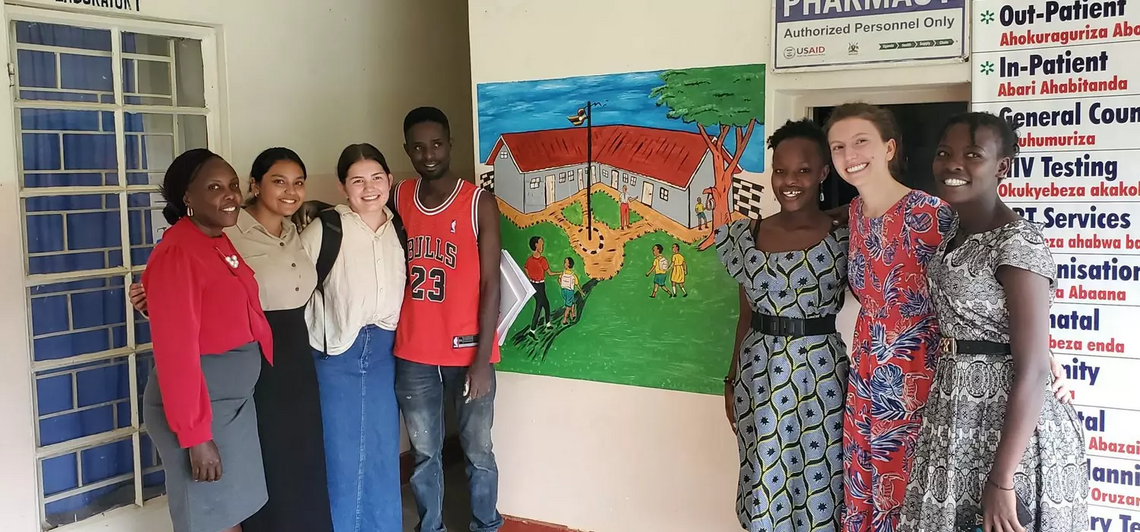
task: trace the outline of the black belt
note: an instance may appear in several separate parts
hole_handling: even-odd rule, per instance
[[[773,336],[794,337],[825,335],[836,332],[836,315],[805,319],[791,318],[767,315],[753,312],[752,317],[752,328],[760,333]]]
[[[1009,343],[1002,343],[987,341],[959,340],[952,338],[947,338],[943,337],[941,341],[941,351],[946,352],[968,354],[993,355],[1002,355],[1011,354],[1011,349]]]

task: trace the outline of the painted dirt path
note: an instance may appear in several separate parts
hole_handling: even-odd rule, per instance
[[[561,320],[566,311],[565,307],[552,309],[548,324],[541,324],[536,328],[523,328],[512,336],[512,342],[528,359],[541,361],[545,359],[557,336],[571,328],[582,320],[590,294],[600,281],[612,279],[623,267],[625,255],[624,248],[626,243],[646,234],[661,230],[678,240],[692,245],[708,237],[712,228],[703,229],[686,228],[648,206],[636,201],[630,203],[630,209],[642,218],[625,229],[614,229],[596,219],[592,225],[593,237],[588,239],[586,226],[573,223],[563,214],[565,208],[577,203],[584,217],[586,212],[586,191],[583,190],[561,201],[552,204],[542,211],[524,215],[503,201],[499,202],[500,212],[517,226],[524,229],[543,222],[555,223],[568,237],[570,244],[583,259],[583,270],[589,278],[582,286],[580,294],[576,297],[577,317],[564,324]],[[620,194],[610,186],[596,184],[593,188],[606,194],[618,202]],[[741,214],[735,212],[732,219],[743,218]]]
[[[592,238],[588,238],[585,223],[578,225],[567,219],[563,213],[564,208],[578,203],[584,217],[586,210],[586,192],[583,190],[565,199],[550,205],[542,211],[528,214],[523,214],[501,200],[499,206],[502,213],[518,227],[525,228],[544,222],[555,223],[568,237],[571,245],[583,258],[583,268],[587,276],[593,279],[604,280],[612,279],[622,268],[625,256],[624,251],[625,243],[657,230],[662,230],[677,240],[692,244],[709,235],[711,229],[686,228],[650,207],[636,201],[631,201],[630,209],[642,218],[625,229],[614,229],[596,220],[592,225]],[[610,186],[595,184],[593,190],[603,192],[613,198],[616,203],[620,195]]]

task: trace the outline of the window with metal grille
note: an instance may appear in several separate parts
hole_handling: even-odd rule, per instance
[[[120,506],[139,505],[164,493],[164,477],[159,457],[149,438],[138,405],[153,368],[148,322],[129,305],[126,286],[138,278],[152,249],[168,225],[160,213],[163,205],[158,189],[167,166],[177,154],[191,148],[216,146],[217,122],[216,50],[213,29],[114,19],[11,6],[5,8],[14,72],[12,95],[15,103],[21,202],[25,239],[25,282],[30,313],[41,525],[46,530],[76,522]]]

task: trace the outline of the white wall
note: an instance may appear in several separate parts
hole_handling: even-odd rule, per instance
[[[310,170],[310,196],[327,200],[338,200],[333,173],[340,150],[349,143],[372,142],[384,152],[397,176],[410,175],[411,167],[402,150],[402,119],[407,111],[419,105],[436,105],[449,115],[456,140],[455,167],[463,175],[472,173],[473,163],[466,5],[448,0],[341,0],[321,2],[302,0],[166,0],[142,2],[142,11],[129,16],[219,27],[223,98],[223,145],[216,148],[244,175],[258,152],[270,146],[289,146],[300,153]],[[0,357],[5,371],[0,372],[0,472],[0,531],[25,532],[37,530],[27,315],[23,261],[17,253],[5,253],[0,260],[0,277],[10,280],[0,288]],[[11,103],[5,95],[0,106],[0,249],[22,250]],[[130,510],[90,525],[95,530],[162,532],[169,524],[161,512]],[[52,0],[0,1],[55,9],[70,5]],[[8,57],[8,29],[0,27],[0,55]],[[76,11],[117,16],[114,12],[79,5]]]
[[[501,374],[494,435],[501,474],[500,511],[593,532],[715,532],[740,530],[733,512],[738,461],[734,437],[726,424],[721,397],[515,374]],[[579,0],[575,2],[529,2],[522,0],[470,0],[472,100],[478,83],[721,65],[770,63],[771,2],[656,0]],[[853,99],[886,104],[968,98],[968,64],[798,74],[767,74],[766,134],[787,120],[805,117],[810,106],[833,105]],[[850,304],[840,316],[840,329],[849,341],[858,307]],[[775,213],[777,206],[769,193],[764,213]],[[709,353],[724,360],[727,369],[730,353]],[[768,175],[754,177],[767,186]]]

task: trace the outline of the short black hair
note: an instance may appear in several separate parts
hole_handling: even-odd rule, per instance
[[[197,148],[186,151],[174,159],[166,170],[161,188],[161,193],[166,203],[162,210],[163,215],[167,222],[173,225],[187,215],[187,207],[185,203],[185,196],[189,186],[197,176],[199,169],[208,161],[219,156],[206,148]]]
[[[1019,154],[1018,136],[1015,127],[1008,121],[988,112],[966,112],[951,117],[940,134],[939,139],[944,138],[948,131],[956,125],[964,124],[969,127],[970,138],[972,143],[976,144],[975,135],[980,128],[988,128],[999,136],[999,156],[1013,158]]]
[[[781,143],[787,140],[799,138],[814,142],[817,146],[822,161],[826,166],[831,163],[828,138],[823,129],[811,120],[806,118],[798,121],[789,120],[768,138],[768,147],[773,150]]]
[[[428,122],[432,122],[441,125],[446,133],[450,136],[450,128],[448,118],[440,109],[433,107],[419,107],[410,111],[406,116],[404,120],[403,129],[405,136],[412,127],[421,123]]]
[[[573,268],[575,264],[574,259],[571,257],[566,257],[565,261],[566,260],[570,268]]]
[[[352,165],[363,160],[372,160],[380,164],[386,174],[392,174],[381,151],[369,143],[351,144],[343,150],[337,164],[337,177],[342,184],[346,182],[348,172]]]
[[[529,246],[532,251],[534,251],[537,249],[537,245],[541,238],[540,236],[532,236],[529,240]]]
[[[653,249],[663,252],[664,250],[663,246],[660,244],[654,244],[653,247]]]

